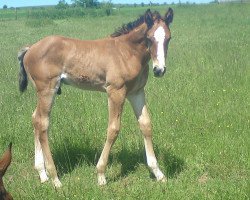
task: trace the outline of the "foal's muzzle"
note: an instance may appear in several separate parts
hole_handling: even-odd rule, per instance
[[[166,70],[166,67],[162,68],[160,68],[160,67],[156,65],[156,66],[153,67],[154,76],[157,77],[161,77],[165,74]]]

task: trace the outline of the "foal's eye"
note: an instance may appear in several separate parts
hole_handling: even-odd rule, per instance
[[[172,37],[170,37],[166,39],[164,43],[166,45],[170,42],[171,38]]]

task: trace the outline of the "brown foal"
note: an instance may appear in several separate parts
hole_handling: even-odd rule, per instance
[[[147,81],[149,68],[148,64],[151,58],[153,62],[153,70],[155,77],[162,77],[166,71],[165,61],[169,42],[171,37],[169,26],[173,19],[173,11],[170,7],[163,18],[157,11],[153,13],[148,9],[143,16],[132,22],[124,25],[109,37],[102,39],[90,41],[67,38],[59,36],[50,36],[43,39],[29,47],[23,48],[19,53],[18,58],[20,63],[19,84],[19,89],[23,92],[27,87],[28,81],[27,76],[32,81],[37,93],[37,106],[32,116],[35,135],[35,167],[38,171],[42,183],[48,180],[47,173],[51,177],[55,187],[60,187],[61,183],[58,178],[56,169],[52,157],[48,140],[48,136],[49,118],[53,101],[55,94],[61,94],[61,84],[63,83],[75,86],[82,89],[101,91],[107,93],[108,97],[109,121],[108,120],[107,138],[99,160],[97,164],[98,184],[102,185],[106,184],[105,171],[107,164],[110,151],[119,133],[122,109],[126,98],[128,99],[132,106],[139,123],[140,128],[144,138],[147,160],[147,164],[158,181],[165,181],[166,179],[158,166],[152,143],[151,123],[145,102],[145,97],[144,88]]]
[[[10,143],[9,147],[4,153],[1,159],[0,160],[0,200],[11,200],[13,199],[10,193],[7,192],[4,186],[3,181],[3,177],[7,169],[11,162],[12,155],[11,151],[12,143]]]

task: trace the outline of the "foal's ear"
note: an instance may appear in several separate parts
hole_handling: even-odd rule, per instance
[[[164,20],[167,25],[171,25],[169,24],[172,23],[173,19],[173,9],[171,8],[170,7],[165,15]]]
[[[150,28],[153,26],[154,21],[153,20],[153,16],[149,8],[145,13],[144,18],[145,21],[149,29]]]
[[[12,144],[11,142],[9,145],[9,147],[4,153],[1,159],[0,160],[0,177],[4,175],[7,169],[11,162],[12,154],[11,152]]]

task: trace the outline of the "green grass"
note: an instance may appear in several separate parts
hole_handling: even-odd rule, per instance
[[[121,9],[115,16],[95,18],[73,18],[49,21],[42,26],[30,23],[24,18],[20,20],[0,21],[0,77],[0,131],[0,148],[2,153],[9,143],[13,141],[13,161],[4,179],[6,187],[16,199],[143,199],[249,199],[250,162],[249,158],[250,102],[249,88],[250,84],[250,28],[249,23],[250,4],[227,4],[223,5],[183,6],[174,6],[175,16],[171,27],[172,35],[167,61],[169,72],[164,78],[158,79],[154,78],[151,73],[146,87],[148,104],[153,124],[153,137],[155,149],[160,166],[168,177],[168,183],[158,183],[152,178],[146,166],[143,141],[129,104],[126,103],[122,119],[122,129],[112,151],[107,172],[108,186],[98,188],[95,167],[105,141],[107,124],[107,101],[106,94],[102,93],[84,91],[68,86],[63,86],[61,95],[57,97],[53,108],[50,131],[50,143],[55,161],[63,186],[58,192],[53,188],[51,182],[40,184],[37,173],[33,168],[34,156],[33,131],[31,121],[31,115],[35,107],[36,99],[35,92],[30,83],[24,95],[19,93],[17,76],[19,68],[17,60],[17,51],[24,45],[31,44],[48,35],[55,34],[84,39],[93,39],[107,36],[124,23],[135,19],[147,8]],[[162,13],[167,8],[155,7]]]
[[[49,6],[47,7],[37,7],[33,8],[31,7],[12,9],[0,9],[0,21],[18,20],[27,19],[45,19],[43,18],[52,19],[63,19],[71,17],[75,18],[80,17],[98,17],[107,16],[107,9],[110,9],[109,6],[102,6],[98,8],[90,8],[74,7],[70,7],[66,9],[59,9],[53,6]],[[113,15],[117,13],[117,11],[112,9],[111,8],[109,15]]]

